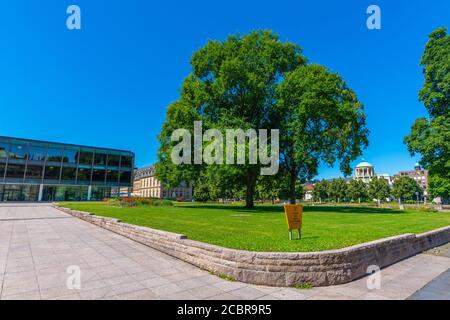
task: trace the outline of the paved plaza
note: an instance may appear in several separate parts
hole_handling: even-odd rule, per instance
[[[381,273],[381,289],[368,290],[365,278],[343,285],[329,287],[308,289],[280,288],[252,285],[224,280],[198,268],[160,252],[61,212],[46,204],[6,204],[0,204],[0,300],[17,299],[391,299],[450,298],[440,293],[450,281],[450,257],[443,254],[421,254],[384,269]],[[70,266],[75,266],[81,270],[81,289],[68,289],[67,280],[72,275],[66,272]],[[432,294],[425,294],[431,290]]]

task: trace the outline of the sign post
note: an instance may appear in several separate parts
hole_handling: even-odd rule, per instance
[[[291,241],[292,239],[292,230],[297,230],[298,238],[299,239],[301,239],[302,218],[303,210],[303,206],[298,204],[294,205],[284,205],[286,220],[288,226],[289,232],[289,237]]]

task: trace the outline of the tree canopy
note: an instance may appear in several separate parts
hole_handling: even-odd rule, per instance
[[[390,195],[390,188],[388,183],[385,179],[376,177],[375,177],[370,180],[370,181],[368,185],[368,194],[371,198],[379,200],[378,201],[379,204],[383,199],[387,199]]]
[[[412,155],[421,154],[421,165],[425,168],[430,170],[430,183],[430,194],[437,196],[447,197],[450,192],[448,188],[450,179],[450,36],[445,28],[439,28],[431,33],[427,43],[420,63],[423,68],[424,80],[423,86],[419,93],[419,98],[424,104],[429,114],[429,118],[418,118],[411,128],[411,133],[405,139],[408,149]]]
[[[409,200],[414,199],[417,195],[421,195],[422,191],[420,187],[415,180],[407,176],[403,176],[398,178],[394,181],[392,192],[392,193],[399,201],[400,202],[405,200]]]
[[[365,126],[365,116],[362,105],[357,99],[355,94],[338,74],[331,72],[321,65],[307,65],[299,67],[287,75],[285,79],[277,89],[279,99],[278,104],[278,114],[280,118],[281,142],[281,157],[280,161],[290,175],[291,202],[295,203],[295,195],[294,182],[299,179],[310,179],[317,174],[318,167],[321,162],[331,166],[339,159],[341,171],[347,175],[351,173],[350,162],[361,155],[362,149],[368,145],[368,131]]]
[[[338,160],[344,174],[350,174],[350,161],[354,160],[368,144],[363,107],[354,93],[340,76],[319,65],[309,65],[299,46],[289,42],[282,42],[277,35],[270,31],[255,31],[245,35],[232,35],[223,41],[210,41],[202,48],[193,54],[191,61],[192,71],[183,82],[180,98],[169,106],[159,137],[160,145],[156,170],[157,177],[172,187],[185,180],[194,184],[194,193],[201,198],[226,196],[227,189],[237,193],[245,191],[246,207],[253,207],[254,192],[273,198],[277,194],[281,196],[287,194],[293,203],[301,190],[299,185],[317,174],[319,163],[323,162],[331,166]],[[248,161],[240,165],[206,163],[190,165],[178,165],[171,162],[171,154],[176,146],[170,135],[179,128],[186,129],[192,136],[194,131],[194,121],[202,121],[202,130],[217,129],[225,135],[225,129],[268,129],[278,129],[280,134],[280,169],[275,179],[259,177],[261,164]],[[203,141],[203,148],[221,141]],[[250,148],[250,139],[246,139],[246,151]],[[209,188],[198,185],[205,183]],[[277,189],[269,192],[270,187]]]

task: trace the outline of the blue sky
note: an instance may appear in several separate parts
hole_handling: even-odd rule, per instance
[[[378,173],[392,173],[412,167],[416,160],[411,158],[402,142],[414,120],[427,114],[416,96],[423,80],[419,62],[428,34],[439,26],[450,27],[450,0],[434,0],[394,1],[390,0],[308,1],[295,0],[259,1],[228,0],[224,1],[154,1],[50,0],[32,1],[14,0],[0,3],[0,34],[2,41],[0,53],[0,135],[127,149],[136,152],[136,165],[141,166],[155,162],[158,147],[157,136],[168,105],[178,97],[181,83],[190,71],[189,58],[210,39],[224,39],[229,33],[245,33],[257,29],[273,29],[282,39],[298,43],[311,62],[320,63],[341,74],[365,105],[371,144],[364,153],[364,158],[375,165]],[[366,8],[371,4],[380,5],[382,12],[382,30],[372,32],[366,28]],[[82,15],[82,31],[69,31],[66,27],[66,8],[71,4],[80,5]],[[340,175],[337,165],[335,168],[320,168],[320,177],[332,177]]]

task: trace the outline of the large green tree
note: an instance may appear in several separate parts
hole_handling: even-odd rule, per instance
[[[430,180],[435,182],[440,181],[440,183],[430,183],[430,194],[437,196],[448,197],[450,182],[450,36],[445,28],[439,28],[431,33],[427,43],[420,63],[423,68],[423,72],[425,80],[422,88],[419,93],[419,99],[424,103],[429,115],[427,118],[420,118],[413,124],[410,135],[404,138],[411,155],[421,154],[421,163],[423,167],[430,170]]]
[[[348,191],[348,196],[351,200],[360,202],[366,200],[367,198],[367,184],[360,180],[353,179],[354,180],[349,181],[347,193]]]
[[[329,190],[328,194],[334,201],[339,202],[344,201],[347,196],[348,186],[346,180],[342,178],[337,178],[339,179],[333,179],[329,184]]]
[[[398,200],[400,204],[402,201],[414,199],[417,195],[422,194],[422,190],[415,180],[407,176],[403,176],[395,179],[393,186],[392,193]]]
[[[317,174],[319,164],[322,162],[332,166],[336,161],[340,161],[340,169],[347,175],[351,174],[350,162],[361,155],[362,149],[368,145],[368,131],[365,125],[365,116],[362,105],[358,100],[355,94],[338,74],[331,72],[324,67],[319,65],[300,66],[288,74],[284,80],[277,89],[279,99],[277,116],[279,116],[281,135],[280,147],[281,155],[280,160],[281,164],[290,175],[290,202],[295,204],[295,182],[299,179],[305,180],[310,179]]]
[[[329,188],[330,190],[329,183],[330,185],[329,181],[325,180],[323,180],[314,184],[313,195],[314,200],[320,202],[325,201],[329,199]]]
[[[376,177],[372,179],[371,180],[368,185],[368,195],[373,199],[377,199],[378,203],[379,204],[380,204],[382,200],[387,198],[391,195],[390,194],[391,191],[388,183],[385,179]]]
[[[244,36],[236,35],[230,36],[224,41],[210,41],[202,48],[194,54],[191,60],[192,72],[183,83],[180,100],[169,108],[160,137],[161,145],[157,170],[157,177],[174,185],[184,179],[194,179],[200,176],[199,171],[204,172],[206,165],[174,165],[170,163],[170,154],[175,144],[169,139],[173,129],[185,128],[191,131],[193,126],[192,120],[197,119],[203,121],[203,130],[211,128],[222,130],[229,129],[276,129],[277,125],[273,116],[276,100],[275,89],[286,73],[305,63],[301,50],[297,45],[279,40],[278,36],[270,31],[256,31]],[[261,164],[249,164],[247,160],[245,165],[224,165],[219,169],[222,176],[216,175],[219,180],[232,180],[245,188],[246,207],[254,207],[253,200],[257,178],[260,173]],[[206,176],[212,173],[208,170]],[[182,118],[183,113],[187,118]],[[179,108],[183,110],[172,110]]]

